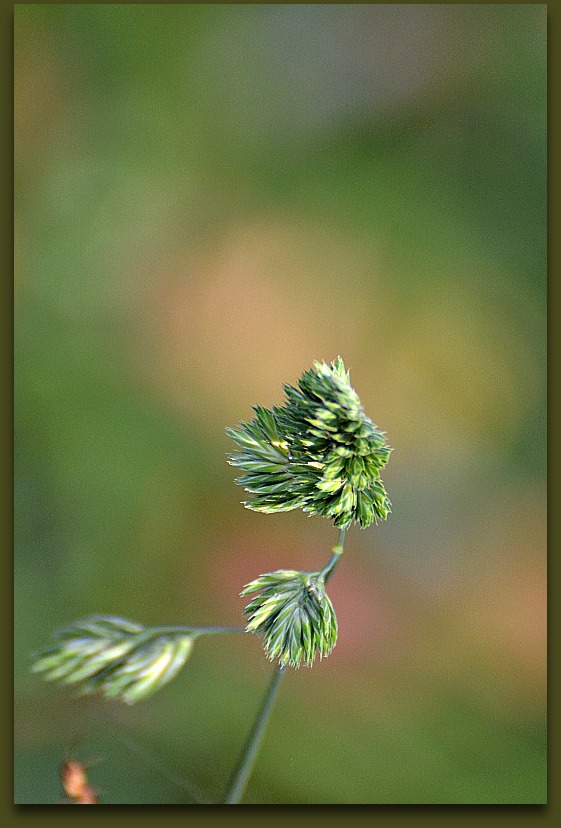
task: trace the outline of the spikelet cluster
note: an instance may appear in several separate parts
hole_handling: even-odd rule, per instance
[[[99,693],[108,698],[120,699],[129,704],[149,696],[170,681],[183,666],[192,649],[193,638],[187,634],[165,633],[150,630],[125,619],[106,616],[94,616],[73,624],[55,633],[53,646],[37,655],[32,666],[33,671],[41,674],[44,679],[74,686],[83,694]]]
[[[386,443],[384,433],[366,416],[358,396],[352,387],[341,357],[330,365],[318,362],[299,379],[298,387],[283,385],[287,401],[284,405],[267,409],[257,405],[254,409],[256,416],[249,422],[226,431],[241,450],[229,456],[229,462],[245,472],[236,480],[252,497],[244,504],[252,510],[270,513],[300,508],[309,513],[327,516],[339,527],[346,528],[354,521],[364,527],[386,518],[392,507],[379,474],[388,461],[391,449]]]
[[[329,655],[336,644],[338,629],[337,620],[331,601],[325,591],[325,586],[320,573],[306,573],[290,570],[279,570],[259,577],[244,587],[241,596],[257,593],[244,610],[244,615],[249,618],[245,631],[264,635],[263,647],[269,660],[277,659],[281,667],[289,666],[297,668],[303,663],[311,667],[317,655],[321,658]]]

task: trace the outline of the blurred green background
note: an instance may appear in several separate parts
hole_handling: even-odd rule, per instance
[[[15,802],[60,803],[59,764],[67,756],[98,761],[88,772],[104,803],[186,803],[220,796],[272,672],[256,637],[215,637],[200,641],[181,676],[152,699],[131,708],[76,696],[29,673],[29,654],[47,644],[52,630],[91,613],[119,614],[142,623],[241,624],[241,585],[272,568],[315,569],[324,564],[338,535],[327,520],[296,513],[269,516],[247,512],[224,455],[231,448],[223,429],[251,416],[251,405],[281,403],[283,382],[294,383],[315,359],[344,358],[363,404],[395,449],[384,476],[394,511],[384,526],[352,530],[330,591],[340,622],[339,645],[327,661],[285,676],[245,803],[521,804],[545,802],[546,486],[546,5],[211,5],[20,5],[15,7],[15,453]]]

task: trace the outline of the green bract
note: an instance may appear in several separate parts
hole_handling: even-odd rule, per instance
[[[322,573],[305,573],[289,570],[280,570],[260,577],[245,586],[241,594],[243,596],[256,592],[260,592],[245,608],[244,613],[248,618],[246,631],[264,635],[264,650],[270,660],[278,659],[281,667],[290,666],[298,668],[303,660],[308,667],[312,665],[317,654],[321,658],[330,654],[336,644],[338,628],[336,616],[331,602],[325,591]]]
[[[339,357],[332,365],[316,362],[313,367],[302,375],[297,388],[285,384],[286,403],[270,410],[259,406],[254,407],[256,418],[226,432],[242,450],[230,456],[229,463],[245,471],[236,481],[253,496],[244,504],[252,510],[270,513],[300,508],[311,514],[320,514],[331,518],[337,527],[347,527],[354,521],[365,527],[378,520],[386,518],[392,507],[380,476],[380,471],[387,463],[391,450],[385,441],[385,436],[365,414],[358,396],[352,387],[343,360]]]
[[[99,693],[109,698],[117,698],[131,704],[150,695],[170,681],[183,666],[191,651],[193,644],[191,635],[147,629],[121,618],[102,616],[95,616],[77,622],[54,634],[55,644],[50,648],[37,655],[32,668],[34,672],[42,673],[44,679],[74,685],[84,694]]]

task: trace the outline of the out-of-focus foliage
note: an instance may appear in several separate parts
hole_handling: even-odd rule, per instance
[[[394,452],[384,476],[394,509],[384,525],[349,530],[344,554],[328,590],[339,622],[338,645],[328,659],[285,677],[245,801],[269,803],[539,803],[545,801],[545,292],[546,6],[534,5],[43,5],[15,6],[15,407],[15,563],[16,802],[59,802],[58,766],[77,738],[79,758],[105,757],[89,774],[102,803],[189,802],[219,797],[273,669],[253,636],[208,637],[196,647],[187,670],[156,696],[129,709],[43,684],[29,670],[29,654],[47,644],[51,631],[92,613],[134,618],[143,624],[239,624],[244,603],[238,592],[262,571],[321,569],[338,534],[329,521],[297,512],[267,516],[244,511],[225,454],[232,448],[223,428],[251,417],[252,404],[280,405],[282,383],[292,383],[314,361],[343,356],[365,409],[386,430]]]
[[[75,686],[81,694],[99,693],[110,699],[120,699],[129,704],[145,699],[173,679],[184,665],[193,647],[194,636],[185,628],[146,628],[125,619],[108,616],[93,616],[70,625],[54,634],[54,643],[35,657],[31,670],[46,680]]]

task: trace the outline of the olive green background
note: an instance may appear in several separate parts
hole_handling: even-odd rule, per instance
[[[15,802],[46,804],[62,801],[57,766],[70,753],[85,761],[103,803],[174,804],[219,797],[272,672],[255,638],[231,636],[200,641],[182,674],[156,697],[129,709],[44,684],[29,672],[29,654],[47,643],[52,629],[94,612],[117,614],[145,623],[239,624],[243,583],[272,568],[318,568],[338,536],[328,521],[296,513],[266,516],[245,511],[225,455],[230,447],[223,428],[251,415],[251,405],[280,403],[282,382],[294,383],[313,360],[343,355],[363,404],[396,449],[383,477],[395,507],[385,525],[350,531],[344,558],[329,588],[340,623],[339,643],[327,662],[286,675],[245,802],[271,804],[528,804],[545,802],[545,506],[546,6],[18,5],[15,12]]]

